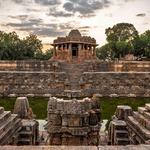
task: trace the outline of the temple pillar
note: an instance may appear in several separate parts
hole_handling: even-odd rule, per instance
[[[56,49],[56,45],[54,45],[54,52],[53,50],[54,56],[57,56]]]
[[[70,42],[68,47],[69,53],[69,61],[71,61],[72,57],[72,44]]]
[[[78,46],[78,58],[79,62],[81,58],[82,60],[83,54],[82,50],[81,52],[82,48],[82,44],[79,43]]]
[[[67,44],[65,44],[65,50],[67,50]]]
[[[81,51],[82,47],[82,45],[80,44],[78,44],[78,50]]]
[[[63,43],[61,46],[61,50],[63,50]]]
[[[95,56],[95,52],[96,46],[94,44],[93,48],[93,52],[92,50],[93,56]]]
[[[69,43],[69,51],[71,51],[72,47],[72,45],[73,44]]]

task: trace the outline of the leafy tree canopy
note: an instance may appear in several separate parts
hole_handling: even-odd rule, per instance
[[[134,26],[133,24],[125,23],[119,23],[115,25],[112,28],[110,27],[105,30],[105,33],[107,37],[107,41],[110,42],[124,41],[127,42],[131,41],[138,36],[138,32]]]
[[[43,48],[42,42],[38,39],[36,35],[32,35],[32,34],[23,39],[20,39],[16,32],[6,33],[2,31],[0,31],[0,60],[15,60],[32,59],[50,59],[48,58],[52,56],[50,54],[46,52],[47,53],[42,52],[42,48]]]

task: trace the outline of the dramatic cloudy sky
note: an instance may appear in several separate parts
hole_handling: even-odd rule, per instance
[[[40,39],[41,39],[43,43],[52,43],[54,38],[58,36],[66,36],[71,29],[79,29],[83,35],[89,35],[96,38],[97,42],[100,46],[106,42],[105,29],[112,26],[117,23],[124,22],[132,23],[140,33],[144,32],[145,30],[150,29],[150,0],[0,0],[0,30],[7,32],[16,31],[19,35],[22,38],[30,33],[37,34]]]

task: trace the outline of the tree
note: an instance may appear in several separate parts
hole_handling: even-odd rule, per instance
[[[132,54],[134,53],[133,48],[133,41],[140,36],[138,36],[138,31],[136,29],[132,24],[126,23],[119,23],[110,28],[110,27],[105,30],[105,33],[107,37],[108,44],[106,44],[100,48],[101,49],[97,51],[98,55],[98,57],[102,59],[109,56],[108,55],[108,53],[111,59],[123,57],[127,54],[132,53]]]
[[[146,57],[149,58],[150,58],[150,30],[145,31],[143,34],[142,33],[140,37],[144,44],[144,52]]]
[[[36,35],[30,35],[25,38],[21,40],[17,34],[16,33],[16,32],[7,33],[0,31],[0,59],[3,60],[14,60],[31,59],[37,59],[39,55],[39,54],[43,55],[42,48],[42,44],[40,40],[38,39]]]
[[[18,48],[18,45],[20,41],[19,37],[18,36],[15,32],[8,33],[8,34],[1,31],[0,32],[0,59],[5,60],[5,59],[12,60],[10,59],[15,59],[18,51],[17,52]]]
[[[41,53],[42,52],[37,53],[36,55],[36,59],[45,60],[47,60],[51,58],[53,53],[53,49],[47,49],[46,51]]]
[[[113,52],[111,43],[107,43],[109,44],[106,44],[99,48],[97,48],[96,53],[98,58],[104,60],[110,60],[114,59],[115,55],[114,50]]]
[[[138,37],[140,38],[135,39],[134,44],[134,52],[136,56],[140,57],[144,56],[148,58],[150,58],[150,30],[145,31],[143,34],[142,34]]]
[[[39,53],[42,53],[42,46],[43,48],[42,43],[39,39],[38,40],[36,35],[29,34],[31,35],[27,36],[24,40],[23,38],[24,48],[23,47],[24,51],[24,59],[35,58],[36,58]]]
[[[120,41],[119,43],[119,41],[115,43],[116,45],[115,53],[117,58],[123,57],[127,54],[129,54],[133,52],[133,48],[132,47],[129,43],[124,41]]]
[[[132,42],[137,36],[138,38],[138,32],[134,26],[133,24],[125,23],[119,23],[115,25],[111,28],[110,27],[105,30],[105,33],[107,37],[107,41],[110,42],[121,42],[119,41]]]

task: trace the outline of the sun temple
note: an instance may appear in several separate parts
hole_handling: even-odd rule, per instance
[[[59,37],[53,41],[52,47],[53,45],[54,47],[53,59],[60,60],[65,60],[70,61],[74,60],[81,61],[85,59],[92,59],[96,58],[95,51],[96,45],[97,47],[96,41],[95,39],[90,37],[91,36],[82,36],[79,30],[71,30],[67,37]]]

